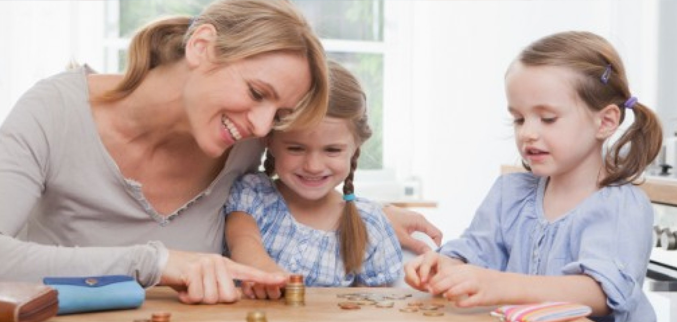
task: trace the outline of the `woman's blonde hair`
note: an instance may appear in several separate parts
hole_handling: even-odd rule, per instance
[[[198,17],[170,17],[155,21],[141,28],[131,40],[128,56],[128,66],[123,79],[119,85],[99,99],[105,102],[117,101],[129,95],[139,86],[150,70],[158,66],[172,64],[184,58],[186,43],[198,26],[205,24],[213,25],[217,31],[217,38],[215,46],[216,63],[223,65],[261,54],[276,52],[288,52],[297,53],[308,59],[311,75],[311,88],[291,115],[278,124],[277,128],[298,128],[317,124],[325,116],[329,89],[325,53],[320,41],[300,11],[289,0],[217,0],[209,5]]]
[[[360,146],[373,135],[369,125],[366,110],[366,96],[357,78],[346,69],[336,62],[329,61],[330,89],[327,117],[348,120],[348,126],[355,140],[357,148],[354,154],[351,158],[350,171],[343,184],[343,190],[344,196],[354,195],[353,179],[360,153]],[[339,233],[340,249],[346,274],[358,272],[362,265],[368,242],[368,235],[366,226],[353,200],[346,200],[338,229]],[[274,158],[268,149],[264,166],[267,176],[274,176]]]

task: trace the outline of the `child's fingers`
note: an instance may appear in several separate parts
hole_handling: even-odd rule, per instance
[[[451,288],[455,287],[457,283],[452,275],[447,274],[443,272],[443,273],[438,274],[431,278],[428,284],[429,292],[436,295],[448,292]]]
[[[419,266],[418,273],[421,283],[428,283],[431,275],[433,275],[433,268],[437,266],[438,260],[440,255],[433,251],[429,251],[422,255],[422,260]]]
[[[267,286],[266,288],[266,292],[269,299],[273,299],[274,300],[281,298],[282,294],[281,289],[279,286]]]
[[[420,266],[423,259],[423,255],[418,256],[405,264],[404,269],[405,277],[405,281],[411,286],[420,290],[421,282],[418,271]]]
[[[449,300],[455,302],[457,306],[462,307],[467,307],[476,306],[479,299],[478,293],[474,283],[465,281],[457,284],[447,290],[443,295]]]
[[[477,293],[475,294],[470,296],[463,296],[457,297],[456,304],[458,307],[465,308],[473,307],[481,305],[485,305],[482,302],[481,298],[483,298]]]
[[[241,284],[241,289],[244,296],[250,299],[256,299],[256,295],[253,289],[253,283],[243,281]]]

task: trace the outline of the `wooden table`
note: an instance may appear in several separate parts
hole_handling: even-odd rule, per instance
[[[258,310],[265,311],[268,322],[287,321],[294,322],[341,321],[361,322],[366,321],[386,321],[390,322],[405,321],[424,321],[428,322],[441,321],[495,322],[499,320],[490,316],[487,308],[466,310],[453,307],[444,299],[408,289],[384,288],[307,288],[305,298],[306,305],[302,307],[286,306],[284,300],[269,301],[265,300],[242,300],[232,304],[210,305],[188,305],[178,302],[176,294],[173,290],[163,287],[158,287],[148,291],[146,301],[139,309],[59,316],[47,321],[51,322],[118,321],[131,322],[136,319],[150,319],[151,313],[162,311],[171,312],[171,322],[201,322],[246,321],[247,312]],[[394,300],[395,304],[394,308],[377,308],[373,305],[365,306],[358,310],[342,310],[337,304],[343,300],[336,295],[349,293],[392,294],[412,294],[412,297],[404,300]],[[407,303],[416,299],[428,304],[435,303],[446,304],[442,310],[445,314],[440,317],[432,317],[424,316],[421,311],[413,313],[400,312],[400,308],[407,307]],[[575,322],[590,321],[585,318]]]

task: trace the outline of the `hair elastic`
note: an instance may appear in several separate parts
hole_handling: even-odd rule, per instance
[[[355,196],[352,192],[351,194],[347,194],[343,196],[343,200],[350,202],[350,201],[354,201],[355,200]]]
[[[604,72],[601,76],[600,79],[603,84],[607,85],[611,75],[611,64],[607,64]]]
[[[638,100],[636,97],[632,96],[624,103],[624,107],[628,109],[633,109],[633,108],[638,101]]]

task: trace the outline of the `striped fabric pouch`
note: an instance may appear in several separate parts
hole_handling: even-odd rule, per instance
[[[546,302],[541,303],[522,305],[508,305],[500,307],[489,313],[498,318],[502,322],[554,322],[569,321],[588,316],[591,312],[591,308],[587,306],[580,304],[564,302]]]

